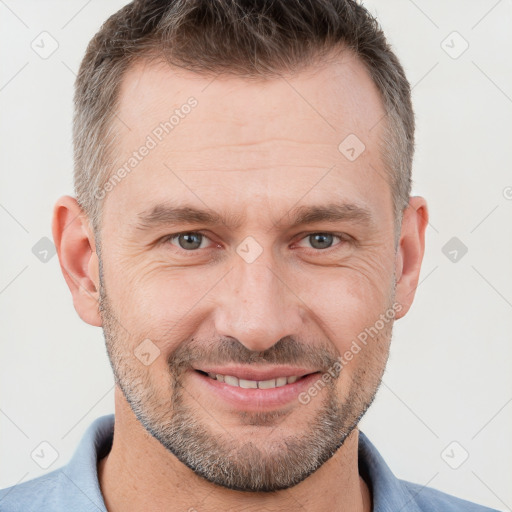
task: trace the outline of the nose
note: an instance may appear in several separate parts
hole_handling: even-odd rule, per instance
[[[216,300],[215,327],[218,334],[235,338],[251,351],[264,351],[272,346],[285,336],[297,336],[303,322],[305,308],[304,304],[293,290],[289,272],[284,272],[276,267],[271,257],[266,258],[262,255],[255,261],[249,264],[240,258],[219,288]]]

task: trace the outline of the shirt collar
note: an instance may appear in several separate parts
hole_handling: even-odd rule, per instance
[[[402,511],[413,512],[421,512],[412,495],[399,479],[394,475],[376,448],[363,432],[359,431],[358,457],[359,465],[359,472],[370,488],[373,500],[373,512],[398,512]]]
[[[76,487],[75,492],[65,494],[69,497],[69,503],[64,504],[63,510],[78,510],[107,512],[98,480],[97,465],[98,461],[110,451],[113,439],[114,423],[114,413],[98,418],[88,427],[69,463],[64,467],[62,471],[70,487]]]
[[[76,487],[78,492],[68,493],[69,499],[73,497],[69,504],[63,504],[70,510],[75,509],[98,512],[107,512],[98,481],[97,466],[98,460],[104,457],[111,449],[114,429],[114,414],[99,417],[89,426],[69,463],[62,470],[70,487]],[[421,512],[413,497],[400,480],[396,478],[378,451],[365,434],[359,431],[358,457],[359,471],[372,493],[373,507],[373,512]]]

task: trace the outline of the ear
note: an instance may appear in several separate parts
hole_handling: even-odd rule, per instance
[[[401,234],[396,254],[395,264],[396,276],[396,301],[403,307],[396,315],[396,319],[402,318],[409,310],[413,301],[418,283],[425,245],[425,233],[428,222],[428,211],[427,204],[424,198],[420,197],[411,197],[408,205],[405,209],[403,214]]]
[[[73,297],[74,306],[81,319],[92,326],[101,326],[101,318],[99,312],[99,265],[94,236],[88,220],[75,198],[68,196],[63,196],[55,204],[53,213],[52,232],[62,272]]]

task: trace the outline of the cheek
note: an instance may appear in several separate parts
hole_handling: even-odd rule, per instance
[[[119,269],[111,281],[116,281],[115,289],[117,308],[124,326],[132,333],[155,340],[164,353],[173,350],[173,340],[182,340],[192,335],[204,319],[216,284],[225,273],[219,268],[170,268],[161,262],[152,261],[145,264],[133,266],[128,270]],[[108,290],[110,296],[110,286]]]
[[[164,352],[172,350],[173,340],[182,340],[194,334],[215,307],[221,307],[222,301],[218,293],[222,287],[224,294],[230,292],[221,286],[221,280],[229,269],[229,265],[172,267],[161,258],[127,258],[113,252],[105,266],[105,280],[110,300],[123,326],[137,339],[153,338]],[[393,258],[384,258],[386,252],[382,244],[377,247],[368,247],[342,265],[326,267],[301,265],[294,265],[288,275],[284,267],[282,277],[297,297],[296,301],[297,307],[308,306],[310,322],[316,323],[341,353],[345,351],[355,337],[367,327],[373,325],[388,305]]]
[[[318,272],[314,276],[303,271],[300,275],[300,281],[297,285],[298,295],[316,316],[316,320],[323,329],[325,333],[340,352],[346,350],[357,336],[367,328],[371,327],[390,306],[392,287],[392,272],[388,269],[367,266],[364,270],[360,264],[357,268],[339,268]]]

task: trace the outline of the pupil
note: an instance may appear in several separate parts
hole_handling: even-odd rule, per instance
[[[324,249],[329,247],[332,243],[332,241],[333,235],[327,234],[315,234],[310,236],[312,236],[312,246],[318,249]]]
[[[183,249],[197,249],[201,244],[200,234],[189,233],[180,235],[179,239],[180,245]]]

